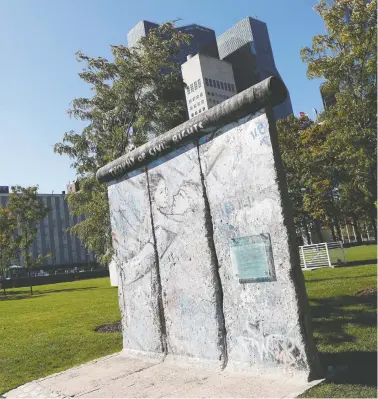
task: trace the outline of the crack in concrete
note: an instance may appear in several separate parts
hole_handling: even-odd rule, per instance
[[[211,211],[205,183],[205,179],[201,163],[199,148],[199,142],[197,141],[196,143],[200,175],[204,205],[204,212],[206,236],[208,245],[210,252],[211,266],[211,270],[215,288],[216,311],[218,332],[218,346],[221,352],[222,370],[227,366],[228,361],[227,338],[227,332],[225,322],[223,298],[223,290],[222,283],[219,271],[219,264],[214,241],[214,232]]]
[[[166,322],[164,308],[162,293],[162,286],[160,272],[159,254],[158,253],[156,236],[155,231],[154,219],[153,218],[152,203],[149,174],[147,168],[145,168],[146,177],[147,183],[147,188],[150,211],[151,227],[153,239],[154,252],[155,256],[155,265],[157,293],[158,316],[160,324],[160,336],[162,351],[166,356],[168,352],[167,341],[167,337]]]

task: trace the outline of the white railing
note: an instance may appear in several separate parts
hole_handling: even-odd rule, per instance
[[[338,242],[323,243],[300,246],[299,250],[301,266],[304,269],[310,269],[322,267],[331,267],[346,264],[345,254],[342,241]]]

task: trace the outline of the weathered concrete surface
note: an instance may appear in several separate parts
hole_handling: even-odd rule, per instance
[[[310,384],[294,379],[279,380],[266,378],[247,373],[217,372],[199,367],[187,366],[178,366],[167,361],[161,363],[151,360],[138,360],[126,357],[120,354],[114,354],[26,384],[5,394],[6,398],[56,398],[60,399],[74,397],[101,398],[123,398],[158,397],[187,398],[193,397],[200,398],[227,398],[231,397],[268,398],[293,398],[321,381],[315,381]]]
[[[222,312],[217,305],[216,290],[217,286],[212,265],[212,254],[208,244],[205,218],[205,210],[197,148],[194,144],[190,144],[162,159],[157,164],[151,164],[148,169],[153,218],[161,280],[167,338],[167,353],[219,361],[223,359],[224,343],[222,332],[224,322]]]
[[[109,182],[146,165],[161,157],[170,153],[176,149],[185,145],[199,138],[208,132],[213,131],[235,121],[248,114],[254,113],[267,106],[272,106],[280,104],[287,96],[287,89],[281,80],[272,76],[225,101],[190,120],[157,137],[143,145],[113,161],[98,170],[96,175],[100,182]]]
[[[214,228],[214,241],[218,259],[224,294],[223,306],[226,323],[228,357],[229,367],[248,365],[256,370],[269,369],[287,373],[302,371],[303,377],[307,378],[317,367],[316,351],[312,341],[312,336],[307,336],[308,327],[302,317],[304,310],[307,306],[305,292],[303,298],[297,298],[298,287],[303,281],[303,276],[292,274],[293,269],[301,270],[295,248],[290,248],[290,237],[284,209],[289,206],[282,190],[282,176],[278,176],[274,149],[277,153],[276,143],[272,146],[268,117],[263,113],[259,115],[245,117],[236,123],[227,126],[210,136],[203,138],[199,151]],[[275,268],[276,281],[266,282],[242,283],[235,277],[230,258],[230,243],[233,238],[264,234],[270,234]],[[309,344],[312,350],[307,351]],[[303,283],[301,289],[305,289]]]
[[[123,339],[123,346],[125,350],[133,350],[147,352],[160,353],[164,352],[163,337],[159,315],[158,280],[154,241],[151,224],[149,197],[147,187],[147,178],[145,173],[139,173],[131,179],[125,179],[109,186],[109,196],[113,243],[115,251],[114,259],[117,264],[119,287],[119,301],[122,317]]]
[[[308,302],[295,241],[295,234],[277,142],[274,119],[270,118],[271,108],[261,109],[261,105],[275,102],[273,94],[277,88],[277,97],[282,98],[282,86],[269,79],[257,90],[250,89],[219,105],[204,115],[176,128],[99,170],[99,178],[105,181],[128,171],[120,180],[111,182],[109,189],[110,208],[119,282],[120,304],[123,317],[124,351],[133,356],[155,357],[174,356],[176,360],[199,359],[229,370],[245,368],[261,376],[292,375],[305,379],[316,379],[321,373],[308,315]],[[237,281],[231,262],[230,245],[232,240],[251,236],[268,240],[272,245],[266,248],[272,263],[270,282]],[[255,271],[262,256],[248,255],[248,267]],[[134,169],[142,164],[144,169]]]

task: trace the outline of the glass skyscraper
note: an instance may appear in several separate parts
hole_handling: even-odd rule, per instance
[[[217,38],[217,43],[220,59],[230,62],[233,66],[235,81],[238,92],[240,92],[270,76],[274,76],[281,78],[275,64],[268,31],[267,26],[265,23],[250,17],[246,17]],[[288,116],[293,113],[290,97],[288,97],[284,103],[274,108],[274,113],[277,120]]]
[[[182,50],[178,56],[180,64],[186,62],[188,55],[194,55],[199,53],[207,55],[212,57],[219,58],[215,32],[211,29],[195,24],[187,25],[176,28],[177,30],[191,35],[192,37],[189,45],[184,45]],[[130,30],[127,36],[128,46],[130,47],[134,46],[141,37],[147,36],[150,30],[159,26],[158,24],[148,21],[142,20]]]

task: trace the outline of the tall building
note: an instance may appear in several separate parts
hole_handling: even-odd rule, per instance
[[[178,57],[179,61],[181,64],[185,62],[188,55],[200,53],[205,54],[212,57],[219,58],[216,37],[214,30],[195,24],[194,24],[177,27],[176,30],[192,35],[191,41],[188,45],[184,45]],[[131,47],[135,45],[141,37],[147,36],[150,30],[158,27],[158,24],[148,21],[142,20],[135,25],[128,33],[127,36],[128,46]]]
[[[70,193],[75,193],[79,191],[79,181],[77,180],[70,183],[66,186],[67,188],[67,192]]]
[[[279,73],[276,67],[269,36],[267,25],[263,22],[250,17],[246,17],[217,38],[217,42],[220,59],[227,61],[232,65],[234,74],[237,91],[240,92],[270,76],[274,76],[281,78]],[[293,113],[290,97],[288,96],[285,102],[274,108],[274,113],[277,120],[288,116]]]
[[[320,88],[320,92],[323,104],[324,110],[328,109],[331,105],[332,106],[336,104],[336,97],[334,93],[325,93],[325,92],[322,86]]]
[[[73,266],[86,263],[90,261],[95,261],[94,253],[89,253],[76,236],[72,236],[67,232],[67,228],[71,227],[84,219],[84,217],[71,216],[69,211],[65,193],[60,194],[38,194],[38,199],[44,203],[49,208],[49,212],[47,216],[37,224],[37,236],[32,246],[32,253],[35,260],[40,255],[51,254],[51,258],[45,260],[41,265],[54,265],[63,267]],[[9,194],[0,194],[0,208],[6,207],[9,198]],[[21,255],[18,260],[20,266],[24,265]]]
[[[181,66],[183,79],[186,85],[186,99],[189,118],[192,118],[199,114],[229,98],[236,94],[236,90],[232,67],[229,63],[218,59],[201,54],[193,56],[188,55],[188,60]]]

